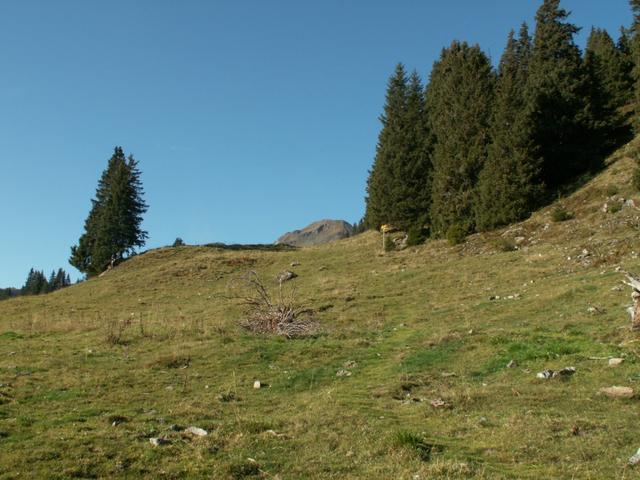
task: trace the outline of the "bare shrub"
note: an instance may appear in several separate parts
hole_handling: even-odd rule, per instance
[[[287,287],[279,281],[277,297],[273,297],[266,286],[255,271],[250,271],[230,282],[231,299],[236,301],[243,309],[243,317],[239,322],[242,327],[257,334],[273,334],[293,338],[311,335],[317,331],[317,323],[314,318],[313,310],[300,305],[296,301],[296,290],[294,285]]]
[[[106,328],[106,342],[111,345],[126,345],[128,342],[124,338],[125,333],[132,324],[133,319],[132,317],[128,317],[123,320],[115,319],[111,319],[107,321]]]

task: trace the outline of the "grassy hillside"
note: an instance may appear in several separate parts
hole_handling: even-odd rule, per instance
[[[640,211],[632,207],[617,209],[611,195],[632,199],[633,144],[614,154],[606,171],[561,202],[575,217],[565,222],[551,222],[552,205],[521,224],[491,234],[475,235],[457,248],[439,241],[382,256],[379,236],[372,232],[334,244],[291,251],[229,250],[212,247],[163,248],[139,255],[101,277],[45,296],[20,298],[0,303],[0,478],[246,478],[474,478],[636,478],[640,473],[626,462],[640,446],[637,423],[638,399],[614,400],[598,395],[598,389],[616,384],[640,389],[639,337],[628,330],[629,288],[620,288],[623,269],[640,272]],[[322,331],[312,338],[292,340],[251,335],[237,326],[241,308],[226,298],[232,277],[252,269],[275,289],[275,275],[296,260],[298,300],[317,311]],[[537,371],[574,366],[578,371],[568,379],[537,380]],[[208,429],[208,437],[191,436],[173,425]],[[625,357],[624,364],[608,367],[608,357]],[[151,446],[150,437],[166,437],[167,445]],[[255,379],[268,386],[253,389]],[[517,368],[505,367],[513,359]]]

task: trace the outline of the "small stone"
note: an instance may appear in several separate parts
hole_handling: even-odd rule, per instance
[[[553,378],[553,377],[555,373],[553,370],[548,369],[541,372],[537,373],[536,377],[540,379],[548,379]]]
[[[608,365],[611,366],[617,366],[623,363],[624,362],[624,358],[610,358],[608,362]]]
[[[553,377],[559,376],[563,377],[567,377],[572,375],[576,373],[576,371],[577,371],[575,367],[566,367],[560,370],[561,371],[554,372]]]
[[[598,392],[610,398],[619,398],[628,399],[633,397],[635,392],[632,388],[619,386],[614,386],[610,387],[602,388]]]
[[[447,406],[447,404],[444,400],[440,399],[430,400],[430,405],[435,408],[443,408]]]
[[[638,450],[633,456],[629,458],[629,462],[628,460],[629,465],[634,466],[640,463],[640,449],[638,449]]]
[[[295,273],[290,271],[282,271],[284,272],[280,272],[277,276],[276,279],[280,284],[286,282],[295,278],[299,276]]]
[[[446,378],[456,377],[458,375],[454,372],[442,372],[441,375],[441,377]]]
[[[298,261],[295,261],[291,262],[290,266],[292,267],[296,267],[301,265],[302,264]]]
[[[257,381],[254,381],[253,388],[256,389],[260,389],[262,386],[261,382],[259,380],[255,380]]]
[[[207,431],[201,428],[193,426],[186,428],[185,432],[193,435],[201,437],[209,435]]]
[[[347,377],[352,375],[353,374],[349,371],[344,369],[341,369],[337,371],[336,376],[341,377]]]
[[[166,439],[157,437],[153,437],[149,439],[149,440],[152,445],[157,447],[158,446],[164,445],[169,443],[170,442]]]
[[[515,368],[518,366],[517,362],[514,360],[510,360],[506,366],[506,367],[510,369]]]
[[[634,208],[636,207],[635,202],[633,199],[626,199],[628,200],[624,201],[623,207],[628,208]]]
[[[351,360],[349,361],[348,361],[343,365],[345,369],[352,369],[357,367],[357,362],[353,361],[355,360]]]

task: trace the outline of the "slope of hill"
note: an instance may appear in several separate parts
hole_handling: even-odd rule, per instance
[[[241,251],[209,247],[165,248],[138,255],[102,277],[45,296],[11,299],[0,305],[0,478],[31,477],[64,478],[250,478],[532,478],[635,478],[639,473],[626,463],[640,446],[637,424],[638,399],[608,399],[597,391],[614,384],[640,389],[639,336],[630,332],[626,306],[630,303],[620,270],[640,271],[638,236],[640,213],[634,206],[622,207],[622,198],[634,197],[630,181],[638,142],[615,153],[607,169],[561,202],[575,217],[565,222],[551,222],[552,205],[526,221],[497,232],[472,236],[462,246],[452,247],[439,241],[382,256],[379,236],[373,231],[331,244],[289,251]],[[230,280],[249,269],[258,272],[270,288],[276,288],[274,276],[297,261],[295,283],[299,302],[316,310],[323,330],[313,338],[292,340],[251,335],[237,326],[241,308],[227,299]],[[535,378],[538,371],[575,366],[575,375],[545,380]],[[200,438],[178,427],[203,427],[209,434]],[[625,358],[621,365],[609,367],[609,357]],[[165,438],[168,443],[153,447],[149,438]],[[255,379],[264,387],[253,389]]]

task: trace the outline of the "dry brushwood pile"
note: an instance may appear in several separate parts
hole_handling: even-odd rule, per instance
[[[231,293],[230,298],[239,304],[243,309],[243,316],[239,323],[244,328],[256,334],[273,334],[291,338],[307,336],[316,332],[318,325],[315,319],[313,310],[299,305],[295,299],[295,285],[288,287],[283,286],[283,282],[278,282],[278,293],[275,299],[256,271],[250,271],[245,274],[233,280],[230,284]]]

